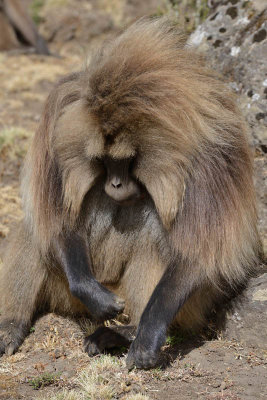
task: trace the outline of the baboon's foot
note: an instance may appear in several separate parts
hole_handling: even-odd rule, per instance
[[[22,343],[29,331],[29,326],[24,323],[13,320],[3,319],[5,320],[0,320],[0,356],[4,354],[11,355],[16,352],[19,347]]]
[[[115,326],[113,327],[101,327],[96,330],[93,334],[85,338],[84,344],[85,346],[85,350],[89,356],[93,356],[101,353],[108,349],[124,346],[124,347],[128,347],[135,338],[135,334],[136,328],[133,326]]]

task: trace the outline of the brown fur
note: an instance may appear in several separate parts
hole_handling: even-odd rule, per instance
[[[22,189],[25,210],[24,233],[28,239],[23,239],[19,231],[12,247],[12,255],[7,256],[0,283],[3,314],[15,319],[24,319],[24,308],[31,315],[41,299],[47,310],[73,315],[86,313],[85,308],[70,293],[65,279],[49,259],[54,240],[60,233],[72,230],[84,219],[85,228],[90,232],[90,247],[95,275],[98,280],[126,299],[126,306],[133,323],[138,323],[141,314],[170,260],[179,254],[186,260],[188,273],[198,277],[202,284],[186,303],[176,317],[181,327],[190,328],[203,324],[213,304],[222,298],[224,288],[236,290],[245,283],[257,263],[260,245],[256,226],[257,220],[252,175],[252,167],[243,119],[235,103],[235,98],[219,77],[206,66],[201,56],[185,46],[185,40],[166,20],[141,20],[133,25],[114,41],[103,48],[84,71],[66,77],[57,85],[48,98],[39,128],[35,136],[24,167]],[[128,210],[124,219],[119,217],[126,211],[121,210],[117,221],[110,222],[114,206],[104,199],[95,183],[102,172],[95,160],[105,155],[120,159],[137,155],[137,164],[133,174],[146,188],[151,197],[142,207],[151,211],[146,221],[136,218],[139,209]],[[20,307],[11,294],[16,290]],[[29,323],[30,316],[26,315],[24,323]],[[19,284],[15,274],[22,276]]]

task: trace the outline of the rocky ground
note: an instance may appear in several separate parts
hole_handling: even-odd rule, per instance
[[[203,336],[190,338],[171,336],[163,350],[163,367],[148,371],[126,371],[123,354],[101,356],[90,359],[83,351],[83,334],[92,328],[85,323],[83,329],[72,321],[51,314],[40,318],[32,328],[29,336],[17,354],[0,358],[0,399],[63,399],[67,400],[96,399],[122,399],[127,400],[164,399],[267,399],[266,380],[267,376],[266,315],[267,294],[266,275],[253,280],[244,306],[239,308],[229,320],[226,332],[217,334],[216,339],[208,340]],[[73,10],[71,1],[63,8],[59,18],[53,9],[44,10],[52,17],[43,21],[41,28],[46,38],[51,40],[50,48],[55,56],[50,57],[40,56],[19,50],[0,54],[0,242],[0,262],[9,237],[9,233],[13,223],[22,217],[21,204],[19,194],[19,174],[23,158],[39,119],[43,103],[55,81],[66,73],[79,69],[86,53],[107,35],[112,35],[121,28],[123,19],[129,21],[147,12],[159,13],[166,2],[148,1],[148,10],[141,7],[142,2],[114,0],[110,2],[102,0],[85,2],[91,19],[89,32],[84,26],[85,11]],[[261,229],[262,237],[266,239],[264,204],[264,177],[263,168],[265,163],[264,136],[261,120],[260,137],[254,144],[255,148],[258,192],[260,200]],[[253,103],[253,107],[261,107],[261,103]],[[71,21],[67,30],[65,20]],[[62,6],[63,1],[56,3]],[[87,36],[84,42],[85,31]]]

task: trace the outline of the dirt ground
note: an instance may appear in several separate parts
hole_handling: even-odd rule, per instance
[[[0,363],[0,399],[24,399],[49,398],[57,393],[67,393],[71,390],[80,390],[79,374],[90,365],[98,377],[98,382],[92,382],[92,376],[87,373],[86,377],[91,385],[87,390],[85,399],[155,399],[159,400],[166,399],[208,399],[227,399],[231,400],[248,399],[266,399],[266,360],[263,353],[259,349],[251,348],[246,348],[240,343],[221,339],[209,341],[205,341],[200,338],[193,340],[186,340],[179,344],[164,346],[165,368],[148,371],[133,371],[129,373],[125,368],[124,357],[112,356],[107,356],[105,371],[100,370],[99,362],[103,356],[90,359],[82,350],[83,336],[82,332],[74,322],[52,315],[48,315],[41,318],[34,326],[34,330],[26,340],[18,353],[10,357],[4,356]],[[109,387],[111,394],[105,393]],[[103,380],[106,388],[103,392]],[[131,397],[137,394],[141,397]],[[44,381],[48,376],[48,382]]]
[[[208,341],[200,337],[192,339],[170,339],[164,350],[165,367],[149,371],[133,371],[129,373],[125,368],[124,355],[89,358],[83,351],[83,333],[79,326],[72,321],[50,314],[39,319],[33,327],[29,336],[16,354],[11,356],[3,356],[0,360],[0,399],[35,399],[39,398],[72,399],[145,399],[227,399],[231,400],[248,399],[266,399],[267,366],[266,353],[262,349],[245,346],[234,340],[227,340],[220,336],[215,340]],[[62,57],[46,57],[14,51],[10,53],[0,53],[0,235],[0,261],[8,239],[10,228],[14,222],[22,217],[21,204],[19,196],[19,172],[24,155],[39,119],[44,100],[56,80],[66,73],[77,70],[81,64],[81,55],[70,51]]]

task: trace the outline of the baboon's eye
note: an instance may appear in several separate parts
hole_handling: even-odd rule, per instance
[[[108,146],[112,146],[110,145],[114,144],[115,139],[114,135],[109,135],[105,137],[105,144]]]
[[[103,170],[104,173],[105,168],[106,168],[102,158],[100,157],[96,157],[94,158],[93,158],[92,162],[94,166],[98,168],[99,171],[100,169]]]
[[[97,156],[93,158],[93,162],[94,161],[98,163],[102,163],[103,165],[103,158],[99,156]]]
[[[136,157],[132,157],[129,164],[129,173],[132,173],[134,170],[137,164],[137,157],[135,156]]]

